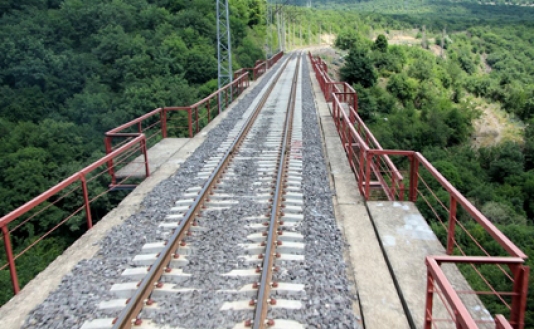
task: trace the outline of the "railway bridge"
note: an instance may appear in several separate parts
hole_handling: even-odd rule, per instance
[[[278,55],[251,68],[236,71],[233,82],[192,106],[159,108],[108,132],[105,137],[107,155],[0,219],[7,262],[0,269],[9,272],[15,296],[0,309],[1,328],[71,328],[94,329],[121,328],[401,328],[524,328],[529,268],[524,265],[526,256],[429,163],[421,153],[407,150],[385,150],[359,116],[357,94],[349,84],[333,81],[324,62],[310,53],[297,52]],[[18,278],[17,258],[72,220],[83,216],[88,231],[41,273],[21,289]],[[18,229],[65,200],[79,202],[79,208],[46,234],[24,249],[13,246]],[[132,190],[116,208],[98,221],[91,207],[105,195],[123,192]],[[502,306],[497,314],[483,306],[485,300],[498,300]],[[108,185],[94,196],[90,186],[103,180]],[[479,254],[466,254],[466,245],[477,245]],[[474,274],[467,283],[464,273]]]

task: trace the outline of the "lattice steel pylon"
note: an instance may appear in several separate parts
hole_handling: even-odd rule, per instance
[[[216,0],[217,22],[217,45],[218,67],[218,89],[222,88],[223,86],[232,82],[233,78],[231,46],[230,23],[228,0]],[[231,91],[229,95],[232,95]]]

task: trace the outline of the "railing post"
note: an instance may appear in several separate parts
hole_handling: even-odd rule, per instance
[[[228,109],[228,89],[225,89],[225,109]]]
[[[140,120],[137,124],[138,128],[138,132],[141,133],[142,133],[142,123]]]
[[[191,114],[192,108],[190,107],[187,109],[188,113],[189,130],[189,135],[191,139],[193,136],[193,127],[192,116],[192,112]]]
[[[167,113],[165,107],[163,107],[161,112],[160,113],[161,126],[162,132],[162,136],[163,138],[167,138]]]
[[[358,113],[358,97],[357,93],[353,93],[353,107],[356,113]]]
[[[149,161],[147,152],[146,137],[142,139],[141,138],[140,144],[142,152],[144,156],[145,168],[145,173],[146,177],[150,177]]]
[[[111,159],[107,162],[108,170],[109,175],[110,173],[111,179],[111,183],[112,185],[116,184],[116,179],[113,167],[114,167],[113,163],[113,159]],[[106,136],[105,139],[105,144],[106,154],[110,154],[112,151],[112,143],[111,141],[112,137],[110,136]]]
[[[197,105],[195,108],[195,114],[196,128],[195,133],[196,135],[199,131],[199,109]]]
[[[359,145],[359,151],[360,155],[359,156],[358,175],[358,183],[359,189],[361,194],[364,195],[364,188],[363,184],[364,176],[365,154],[364,150],[362,146],[363,145]]]
[[[450,198],[450,206],[449,221],[447,239],[447,255],[452,255],[454,247],[455,237],[456,216],[457,208],[457,202],[454,196],[451,193]]]
[[[514,329],[524,329],[524,318],[526,310],[527,298],[528,286],[529,274],[530,270],[528,266],[520,265],[514,272],[514,279],[512,303],[510,318],[510,323]]]
[[[222,113],[221,112],[221,91],[218,91],[217,94],[217,100],[218,114]]]
[[[9,230],[7,226],[2,226],[2,230],[6,254],[8,261],[13,290],[15,295],[19,293],[20,291],[16,269],[15,261],[14,258],[11,244]]]
[[[338,131],[339,131],[339,118],[340,120],[339,114],[339,110],[338,103],[335,97],[333,97],[333,115],[335,124]]]
[[[350,132],[350,128],[348,131],[348,152],[349,166],[353,160],[353,142],[352,135]]]
[[[366,165],[365,184],[365,200],[369,201],[370,191],[371,169],[371,163],[373,160],[374,154],[370,153],[367,153],[366,160],[367,160]]]
[[[409,197],[411,202],[416,202],[417,200],[417,195],[418,175],[419,161],[417,157],[417,154],[414,153],[411,157],[410,176],[410,188]]]
[[[91,211],[90,206],[90,202],[88,192],[87,181],[84,173],[82,173],[80,177],[82,188],[83,198],[84,202],[84,206],[86,214],[87,222],[88,229],[91,229],[93,227]]]
[[[506,319],[502,314],[498,314],[495,318],[495,329],[507,329],[511,327],[510,323]]]
[[[345,120],[344,119],[341,123],[340,133],[341,141],[345,154],[347,151],[347,128]]]
[[[396,179],[395,172],[392,172],[391,183],[391,188],[390,192],[394,200],[404,201],[395,198],[397,194],[396,184],[397,180]],[[386,166],[387,168],[387,164],[386,162]]]
[[[207,104],[207,113],[208,123],[210,123],[210,105],[211,99],[208,99]]]
[[[427,268],[427,278],[426,299],[425,315],[424,324],[424,329],[432,329],[432,325],[433,303],[433,295],[434,287],[433,278],[431,273]]]

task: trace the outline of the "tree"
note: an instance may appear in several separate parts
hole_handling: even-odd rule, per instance
[[[506,142],[494,147],[480,149],[481,155],[481,164],[487,168],[490,179],[494,182],[500,183],[504,183],[506,179],[516,175],[521,175],[524,170],[524,163],[525,157],[523,154],[519,145],[512,142]]]
[[[426,80],[432,79],[434,75],[433,70],[434,66],[433,62],[429,59],[425,58],[426,59],[420,59],[414,62],[410,67],[408,71],[409,76],[410,76],[417,79],[421,81]]]
[[[366,38],[359,33],[349,29],[345,29],[337,37],[335,41],[335,46],[341,49],[345,50],[349,50],[353,48],[357,48],[363,51],[370,49],[371,41]]]
[[[380,34],[376,39],[374,44],[373,45],[373,50],[376,50],[384,53],[388,51],[388,42],[386,38],[383,34]]]
[[[341,79],[351,84],[360,84],[366,88],[373,86],[376,82],[378,78],[378,75],[367,52],[356,48],[352,48],[347,56],[345,65],[340,69]]]
[[[19,206],[103,155],[102,137],[104,132],[160,106],[186,106],[199,100],[198,96],[214,90],[217,76],[215,8],[213,0],[4,0],[0,5],[0,169],[0,216]],[[258,0],[232,0],[230,4],[232,41],[235,68],[252,65],[257,59],[264,59],[261,47],[265,29],[256,27],[264,18],[264,4]],[[55,248],[40,248],[48,243],[44,240],[18,260],[21,283],[25,283],[60,253],[86,229],[83,214],[71,218],[48,238]],[[47,229],[56,225],[79,207],[80,194],[76,191],[24,225],[13,234],[13,248],[20,251]],[[88,190],[91,197],[103,195],[92,203],[92,211],[95,222],[121,201],[127,192],[104,193],[109,189],[109,176],[103,175],[92,180]],[[179,112],[169,117],[169,136],[181,136],[187,132],[180,120],[187,121],[187,113]],[[4,275],[0,272],[0,305],[10,297]],[[156,124],[147,134],[151,134],[160,127]]]
[[[418,87],[418,82],[413,78],[408,77],[404,72],[399,74],[392,76],[387,85],[387,90],[395,96],[406,106],[410,102],[411,102],[415,99]]]
[[[348,30],[343,30],[337,37],[335,41],[335,46],[339,48],[344,50],[348,50],[352,48],[355,44],[357,41],[357,35],[354,33]]]
[[[525,128],[524,143],[525,168],[527,170],[529,170],[534,169],[534,119],[531,119]]]
[[[513,209],[509,206],[505,204],[492,201],[487,203],[481,208],[481,212],[492,222],[496,224],[502,224],[506,225],[513,224],[525,224],[526,222],[525,218],[521,216],[516,215]]]
[[[195,47],[190,51],[188,56],[186,60],[186,79],[190,82],[196,84],[202,84],[216,77],[217,71],[217,61],[212,54],[213,50],[206,47]]]

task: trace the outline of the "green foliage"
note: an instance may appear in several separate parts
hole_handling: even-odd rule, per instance
[[[4,1],[0,6],[0,146],[0,216],[8,213],[103,155],[102,137],[104,132],[160,106],[181,106],[190,104],[214,90],[217,75],[215,6],[213,0],[139,0],[135,1],[81,0],[33,0],[29,1]],[[266,30],[259,26],[264,16],[264,4],[257,0],[230,0],[231,25],[235,67],[252,66],[256,60],[265,57],[261,49]],[[72,217],[56,231],[18,260],[21,283],[26,283],[87,229],[83,212]],[[21,250],[80,207],[80,191],[75,191],[26,224],[22,225],[12,236],[15,250]],[[127,194],[114,192],[103,196],[92,204],[92,215],[96,223]],[[105,175],[90,182],[89,194],[93,197],[106,191],[110,182]],[[10,286],[3,270],[0,274],[0,305],[10,297]],[[171,130],[171,134],[181,136],[186,132]],[[173,120],[182,120],[178,114]]]
[[[402,71],[404,63],[403,64],[402,58],[395,54],[390,52],[386,53],[380,52],[372,52],[372,60],[375,66],[380,72],[381,76],[388,76],[392,73],[399,73]]]
[[[525,169],[528,170],[534,169],[534,120],[530,120],[528,124],[525,129],[525,133],[524,142],[525,142],[524,147],[525,165]]]
[[[348,50],[356,48],[362,51],[367,51],[372,46],[372,42],[359,33],[355,33],[349,29],[345,29],[340,32],[336,38],[335,42],[335,46],[339,48],[344,50]],[[387,47],[387,42],[386,45]]]
[[[387,90],[394,96],[398,98],[406,107],[410,101],[411,103],[415,99],[418,86],[417,79],[411,78],[406,74],[402,72],[391,77],[389,81],[387,86]]]
[[[342,30],[337,37],[335,41],[335,46],[343,50],[348,50],[350,49],[356,44],[357,40],[357,35],[352,32],[348,30]]]
[[[481,149],[480,153],[486,168],[488,171],[490,179],[494,182],[500,183],[504,183],[506,179],[515,175],[519,175],[523,173],[525,159],[520,147],[518,144],[510,142],[506,142],[494,147]]]
[[[534,215],[534,204],[532,197],[534,190],[534,171],[526,171],[534,168],[533,126],[527,124],[524,147],[516,143],[506,142],[493,147],[474,150],[467,144],[472,131],[471,122],[477,113],[463,98],[465,91],[500,101],[509,111],[529,118],[531,93],[530,85],[526,85],[518,81],[529,81],[529,77],[510,78],[515,73],[497,74],[495,68],[491,74],[482,72],[482,63],[476,60],[481,57],[465,45],[471,40],[459,38],[450,50],[448,61],[441,61],[428,52],[415,48],[405,49],[406,63],[400,72],[388,75],[386,90],[404,107],[395,106],[387,113],[377,105],[376,92],[371,88],[358,87],[360,110],[367,123],[383,147],[393,149],[409,149],[421,151],[448,180],[473,202],[494,223],[501,226],[504,232],[528,254],[533,253],[532,240],[517,231],[532,232],[532,219]],[[423,178],[436,193],[439,202],[431,197],[428,201],[443,219],[448,217],[438,202],[448,205],[450,195],[422,172]],[[479,225],[467,222],[468,229],[487,249],[497,255],[501,252],[494,240],[487,236]],[[509,289],[489,266],[481,269],[484,275],[503,290]],[[482,288],[480,278],[469,268],[462,268],[463,273],[475,289]],[[425,201],[419,199],[417,205],[424,216],[430,219],[436,217]],[[484,298],[485,305],[493,313],[506,311],[495,300]],[[385,59],[376,50],[371,55],[377,68],[383,72]],[[430,223],[443,242],[444,232],[439,225]],[[467,243],[469,237],[458,234],[457,241]],[[526,323],[534,322],[533,313],[527,312]],[[469,249],[468,253],[477,255],[477,249]]]
[[[353,84],[361,84],[362,86],[367,88],[372,86],[377,82],[378,75],[367,52],[367,51],[354,47],[350,51],[345,64],[341,69],[340,73],[343,80]]]
[[[383,34],[380,34],[375,41],[375,42],[372,49],[375,50],[379,51],[384,53],[388,51],[388,42],[386,38]]]
[[[466,21],[457,20],[446,22],[448,29],[445,58],[438,58],[429,51],[416,47],[391,46],[387,53],[381,52],[373,45],[370,57],[383,78],[383,83],[371,87],[355,86],[359,96],[359,113],[385,149],[404,149],[421,151],[440,172],[531,258],[534,253],[533,226],[534,208],[534,130],[531,118],[534,114],[534,93],[532,71],[534,55],[532,51],[534,27],[531,22],[519,24],[513,21],[499,22],[483,22],[467,31],[456,31],[449,26],[467,26]],[[470,98],[470,94],[496,102],[515,116],[529,121],[525,129],[524,145],[506,141],[491,147],[473,149],[470,144],[470,137],[473,131],[472,120],[478,115]],[[445,220],[448,215],[441,206],[450,203],[450,196],[425,170],[420,175],[435,193],[437,198],[418,199],[417,206],[444,244],[446,236],[445,230],[435,221],[435,211]],[[468,220],[469,216],[460,210],[458,215],[472,235],[493,255],[504,255],[503,251],[481,226]],[[493,267],[484,266],[479,269],[501,291],[510,290]],[[474,289],[487,289],[479,277],[469,266],[460,268]],[[461,232],[455,237],[469,255],[481,255],[477,246],[470,246],[470,237]],[[483,301],[492,314],[507,312],[494,298],[482,296]],[[394,59],[387,57],[393,50],[402,55],[401,65],[392,65]],[[534,327],[534,313],[527,306],[526,327]],[[527,305],[533,304],[534,298],[529,295]],[[446,23],[442,20],[435,20],[434,26]],[[412,17],[413,21],[422,25],[422,20]],[[534,282],[530,280],[530,289],[534,289]],[[529,260],[527,265],[532,266],[533,262]],[[380,101],[388,105],[380,106]]]

